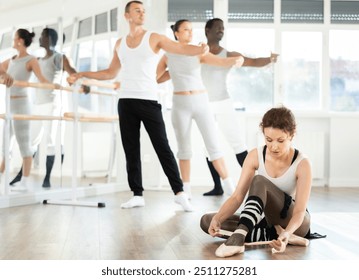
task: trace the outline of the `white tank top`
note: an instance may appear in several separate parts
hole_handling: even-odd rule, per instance
[[[152,50],[149,39],[152,32],[146,31],[139,45],[135,48],[128,47],[125,36],[121,41],[120,45],[117,50],[118,57],[121,63],[121,76],[120,99],[124,99],[125,98],[151,100],[158,101],[158,86],[156,78],[156,70],[159,59],[159,55]]]
[[[264,146],[257,149],[258,155],[258,159],[259,165],[258,170],[258,174],[263,176],[267,178],[268,179],[280,189],[284,192],[293,197],[295,195],[296,187],[297,183],[296,172],[298,165],[303,159],[307,157],[300,152],[299,152],[297,157],[295,160],[282,176],[275,178],[272,177],[268,175],[265,168],[263,156],[263,152]]]
[[[202,64],[202,76],[203,82],[208,92],[209,100],[212,101],[219,101],[227,99],[230,97],[227,88],[227,76],[231,68],[216,66],[206,64]],[[224,48],[217,56],[225,58],[227,57],[227,52]]]
[[[41,71],[44,77],[49,81],[53,83],[61,84],[61,76],[63,67],[62,63],[62,59],[63,55],[55,51],[50,57],[46,58],[42,58],[38,59]],[[38,104],[50,103],[53,102],[55,92],[50,89],[38,89],[36,92],[36,96],[35,103]]]
[[[28,81],[29,80],[32,73],[26,69],[26,65],[31,59],[35,58],[35,57],[31,55],[27,55],[27,56],[20,58],[14,59],[10,59],[10,60],[7,72],[10,75],[14,78],[14,80],[24,81]],[[27,97],[28,95],[28,89],[25,87],[20,87],[12,86],[10,89],[10,95],[13,96],[23,96]]]
[[[181,55],[170,53],[165,53],[168,59],[167,64],[169,72],[174,88],[174,92],[186,91],[197,90],[205,90],[205,87],[202,81],[201,72],[201,64],[198,56],[193,56]]]

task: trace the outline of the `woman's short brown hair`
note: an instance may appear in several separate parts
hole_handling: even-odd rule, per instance
[[[264,128],[268,128],[269,127],[280,129],[290,134],[290,135],[294,135],[294,134],[296,130],[296,123],[295,118],[291,110],[283,106],[280,107],[272,108],[265,113],[260,124],[260,126],[262,130],[262,132],[264,132]]]

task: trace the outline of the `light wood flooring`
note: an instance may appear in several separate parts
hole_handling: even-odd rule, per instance
[[[168,191],[146,191],[144,195],[146,203],[145,207],[130,209],[121,209],[120,204],[133,196],[129,191],[82,199],[86,201],[101,201],[106,203],[106,208],[75,206],[38,204],[0,209],[0,259],[5,260],[150,260],[209,260],[216,259],[214,252],[223,240],[211,237],[199,228],[199,219],[205,212],[217,210],[224,201],[225,197],[203,197],[202,193],[210,188],[194,188],[192,203],[196,208],[195,212],[187,213],[182,211],[180,206],[173,202],[173,194]],[[313,188],[309,207],[312,217],[312,231],[328,235],[323,239],[311,240],[309,247],[288,246],[285,254],[271,254],[270,248],[266,246],[247,247],[245,253],[229,258],[241,260],[346,260],[359,259],[359,242],[357,238],[359,231],[359,188]]]

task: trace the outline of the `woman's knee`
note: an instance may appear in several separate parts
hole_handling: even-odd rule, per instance
[[[208,234],[208,230],[212,219],[215,214],[216,213],[208,213],[210,214],[206,214],[202,216],[200,222],[200,226],[203,231]]]
[[[252,180],[250,187],[250,192],[252,192],[259,188],[262,189],[263,189],[263,187],[268,180],[268,179],[261,175],[255,175]]]

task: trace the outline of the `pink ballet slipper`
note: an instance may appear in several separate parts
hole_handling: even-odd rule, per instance
[[[215,252],[215,255],[218,257],[225,258],[223,257],[228,257],[232,256],[236,254],[243,253],[245,248],[243,244],[243,246],[228,246],[223,243],[223,244],[220,245]]]

